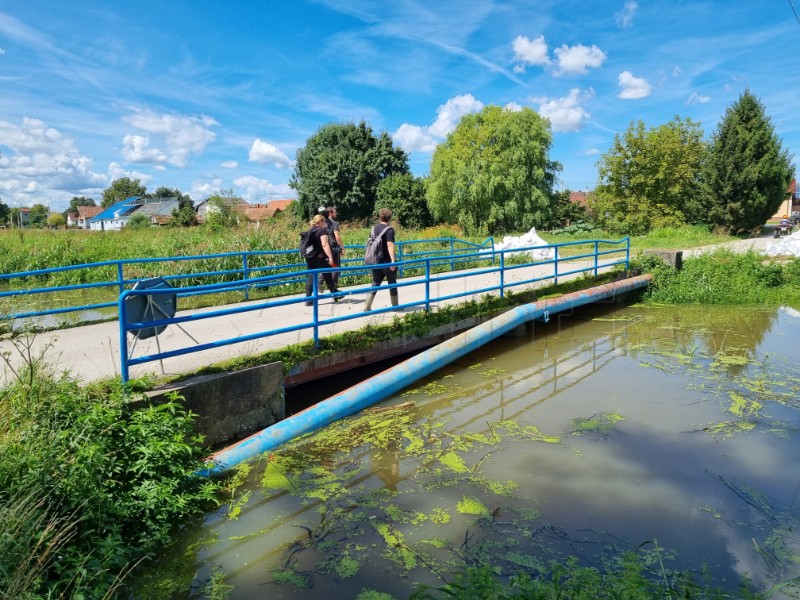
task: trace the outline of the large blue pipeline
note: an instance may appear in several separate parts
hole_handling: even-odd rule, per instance
[[[549,315],[619,295],[649,285],[651,275],[642,275],[616,282],[517,307],[423,352],[303,411],[285,419],[233,445],[219,451],[210,457],[208,468],[202,471],[201,475],[217,475],[249,459],[303,434],[313,431],[368,407],[388,397],[455,360],[525,323],[539,319],[549,319]]]

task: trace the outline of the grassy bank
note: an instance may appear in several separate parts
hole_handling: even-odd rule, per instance
[[[178,527],[193,515],[199,515],[216,505],[216,483],[193,476],[205,453],[193,429],[193,418],[176,401],[135,411],[131,409],[132,391],[126,392],[118,385],[83,388],[69,376],[53,374],[35,357],[16,376],[13,382],[0,390],[0,600],[67,598],[118,598],[130,574],[169,543]]]
[[[293,220],[287,215],[273,220],[259,228],[245,227],[212,231],[204,227],[180,228],[154,228],[108,232],[73,230],[0,230],[0,274],[32,271],[55,267],[125,259],[221,254],[248,251],[266,251],[294,249],[298,242],[298,234],[306,225]],[[631,238],[632,249],[660,247],[682,249],[729,241],[734,238],[713,235],[702,227],[656,229],[646,236]],[[441,226],[418,230],[396,226],[398,240],[445,238],[465,239],[478,243],[484,239],[470,239],[456,226]],[[346,244],[363,245],[370,229],[359,224],[344,224],[342,230],[343,238]],[[594,232],[570,235],[554,235],[539,231],[542,238],[551,243],[557,243],[610,237]],[[158,269],[170,269],[174,266],[162,262]],[[58,284],[87,282],[66,280]]]
[[[725,250],[719,250],[712,253],[685,260],[682,269],[677,271],[667,267],[658,259],[644,258],[637,261],[639,268],[653,273],[653,282],[644,297],[646,302],[670,304],[756,304],[800,306],[800,259],[769,259],[754,252],[736,253]]]

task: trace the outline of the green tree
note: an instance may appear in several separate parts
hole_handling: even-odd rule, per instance
[[[101,206],[105,208],[128,198],[135,197],[147,197],[147,192],[146,188],[139,179],[132,180],[128,177],[124,177],[113,181],[110,187],[103,191]]]
[[[153,198],[176,198],[179,203],[179,210],[187,207],[194,208],[194,202],[188,194],[184,194],[177,188],[170,188],[165,186],[161,186],[155,190],[155,192],[148,195]]]
[[[586,206],[570,200],[571,193],[570,190],[565,190],[553,194],[552,203],[552,222],[549,224],[554,227],[564,227],[578,223],[591,221]]]
[[[54,213],[49,215],[47,219],[47,226],[50,228],[62,228],[66,226],[66,218],[60,213]]]
[[[551,217],[550,204],[555,175],[561,166],[548,160],[552,137],[548,121],[529,108],[513,111],[496,106],[486,106],[481,113],[466,115],[434,152],[427,188],[428,205],[435,219],[460,224],[468,234],[493,234],[526,230],[547,223]]]
[[[334,203],[344,218],[351,219],[366,218],[372,215],[376,200],[377,187],[381,180],[394,173],[408,173],[408,157],[402,149],[394,147],[391,137],[385,132],[375,136],[372,129],[362,121],[358,124],[326,124],[307,140],[305,146],[298,151],[290,186],[298,192],[297,208],[302,218],[307,219],[317,212],[319,205]]]
[[[197,224],[197,215],[194,208],[190,205],[186,205],[181,208],[175,209],[171,212],[172,219],[169,223],[170,226],[175,227],[189,227]]]
[[[138,229],[142,229],[147,228],[151,226],[151,222],[147,215],[140,213],[134,213],[128,220],[124,227],[135,230]]]
[[[77,212],[77,206],[96,206],[95,200],[84,196],[75,196],[70,201],[69,209],[66,211],[69,213],[73,213]]]
[[[11,227],[19,227],[22,225],[20,215],[21,209],[17,207],[10,208],[9,216],[11,223]]]
[[[240,221],[240,214],[234,208],[235,199],[233,195],[233,190],[222,190],[208,198],[208,208],[206,215],[205,224],[214,231],[237,226]]]
[[[47,221],[49,214],[49,210],[47,206],[40,203],[38,203],[33,205],[30,209],[29,218],[30,216],[30,224],[35,227],[44,227]]]
[[[659,227],[705,222],[706,213],[702,200],[702,168],[707,155],[707,149],[699,123],[676,116],[672,121],[648,130],[642,121],[631,122],[624,135],[616,134],[612,148],[598,160],[599,182],[590,205],[600,225],[612,233],[639,235]]]
[[[391,209],[397,222],[402,226],[414,228],[423,228],[433,225],[433,218],[428,208],[425,193],[425,183],[423,178],[415,177],[409,173],[387,175],[379,184],[376,193],[377,200],[375,207],[376,215],[380,208],[386,207]]]
[[[788,151],[783,148],[762,103],[747,88],[736,102],[729,108],[711,139],[708,164],[705,173],[706,190],[710,223],[735,233],[757,231],[779,208],[786,197],[788,187],[794,176],[794,171]]]
[[[0,200],[0,225],[5,225],[9,220],[11,213],[11,209],[5,203]]]

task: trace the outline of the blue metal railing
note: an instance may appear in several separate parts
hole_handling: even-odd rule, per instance
[[[251,283],[237,289],[247,301],[254,287],[267,288],[273,286],[295,284],[306,277],[297,274],[307,266],[299,258],[296,250],[250,251],[201,255],[116,260],[55,267],[0,275],[0,283],[14,289],[0,290],[0,303],[7,299],[23,299],[29,303],[38,298],[46,306],[38,310],[5,309],[0,305],[0,318],[12,321],[73,313],[85,313],[116,308],[118,296],[142,279],[161,277],[170,283],[179,285],[183,282],[209,280],[214,283],[223,281]],[[435,264],[447,264],[452,270],[466,262],[461,255],[483,249],[494,248],[493,238],[488,238],[481,244],[449,238],[397,241],[397,257],[402,277],[405,257],[433,259]],[[107,300],[64,306],[63,300],[52,300],[53,297],[62,297],[73,292],[78,296],[86,292],[101,291],[110,296]],[[346,245],[341,267],[345,269],[363,264],[363,245]],[[160,272],[159,266],[169,263],[185,264],[201,268],[195,272],[168,274]],[[89,280],[85,282],[37,287],[26,282],[59,277],[68,280]],[[116,275],[104,281],[92,281],[98,277],[94,272],[105,270]],[[180,286],[177,297],[186,297],[200,293]],[[225,267],[208,269],[203,266],[213,262],[220,263]],[[282,275],[283,278],[264,279],[269,275]],[[231,291],[230,287],[220,289],[224,292]]]
[[[119,295],[118,307],[121,372],[123,382],[129,379],[130,367],[154,361],[291,332],[310,329],[315,344],[319,342],[319,329],[324,326],[363,317],[366,313],[359,311],[321,319],[319,313],[320,291],[318,285],[318,275],[335,269],[317,269],[243,279],[239,281],[173,289],[126,289]],[[393,263],[400,273],[419,273],[411,279],[400,280],[388,288],[422,286],[424,292],[421,299],[390,307],[374,309],[371,314],[415,307],[430,309],[432,303],[495,292],[502,297],[507,289],[534,284],[546,280],[558,282],[559,278],[584,273],[598,274],[599,270],[629,264],[630,239],[624,238],[616,241],[606,240],[577,241],[554,245],[504,250],[487,249],[479,244],[458,253],[452,245],[443,252],[406,252],[406,258]],[[158,348],[158,353],[135,357],[129,353],[128,334],[133,334],[135,345],[136,331],[170,325],[176,325],[300,303],[311,300],[313,304],[311,320],[262,330],[255,333],[200,343],[163,352]],[[133,296],[142,295],[196,295],[245,290],[249,286],[277,286],[288,277],[304,278],[312,274],[313,291],[312,296],[278,297],[244,305],[235,305],[211,311],[138,322],[128,322],[127,300]],[[437,296],[431,296],[431,284],[449,280],[497,273],[498,282],[481,287]],[[342,261],[339,277],[356,277],[367,275],[374,267],[363,265],[363,258]],[[543,267],[552,265],[554,273],[538,276],[532,273],[510,282],[508,274],[533,266]],[[553,258],[541,260],[532,259],[529,251],[553,250]],[[587,245],[593,250],[564,256],[560,249]],[[358,289],[339,292],[338,297],[368,293],[370,288],[365,286]],[[465,272],[453,271],[457,263],[478,266]]]

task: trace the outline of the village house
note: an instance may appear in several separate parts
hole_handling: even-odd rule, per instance
[[[103,211],[103,208],[98,206],[77,206],[75,212],[71,212],[67,214],[67,227],[83,229],[88,229],[90,220],[95,217]]]

